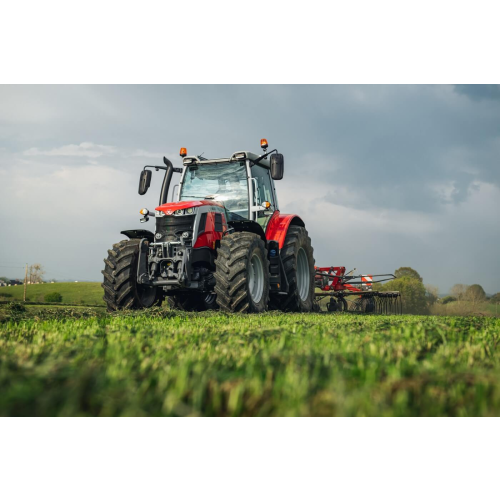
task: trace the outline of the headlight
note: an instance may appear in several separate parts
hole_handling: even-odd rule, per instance
[[[191,208],[184,209],[180,209],[173,212],[174,217],[175,216],[190,215],[195,213],[195,208],[189,207]]]

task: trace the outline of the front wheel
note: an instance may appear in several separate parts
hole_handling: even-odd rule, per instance
[[[133,239],[122,241],[114,245],[112,249],[108,251],[108,257],[104,259],[105,267],[102,273],[104,277],[102,285],[104,292],[104,297],[109,312],[125,309],[139,309],[151,307],[157,303],[161,303],[162,297],[161,293],[158,288],[139,285],[136,280],[139,249],[140,240]]]
[[[222,239],[215,262],[216,268],[215,278],[216,282],[215,291],[217,295],[217,303],[224,312],[240,312],[259,313],[267,310],[269,297],[269,262],[264,242],[257,234],[246,232],[237,232],[226,236]]]

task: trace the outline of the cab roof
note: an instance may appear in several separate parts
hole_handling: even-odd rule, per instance
[[[230,158],[208,159],[203,158],[196,156],[186,156],[183,160],[183,165],[186,166],[194,164],[226,163],[233,161],[238,161],[248,159],[255,161],[261,156],[248,151],[238,151],[233,154]],[[259,161],[258,164],[266,168],[270,168],[270,163],[268,157]]]

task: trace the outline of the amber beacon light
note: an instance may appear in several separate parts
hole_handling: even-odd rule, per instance
[[[268,143],[267,139],[261,139],[260,144],[262,149],[265,150],[268,148]]]
[[[187,149],[185,148],[180,148],[180,156],[184,158],[187,154]]]

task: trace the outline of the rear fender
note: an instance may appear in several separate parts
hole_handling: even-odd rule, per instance
[[[266,239],[278,241],[280,250],[282,249],[290,225],[305,227],[303,220],[298,216],[294,214],[282,214],[276,210],[268,223],[266,231]]]

